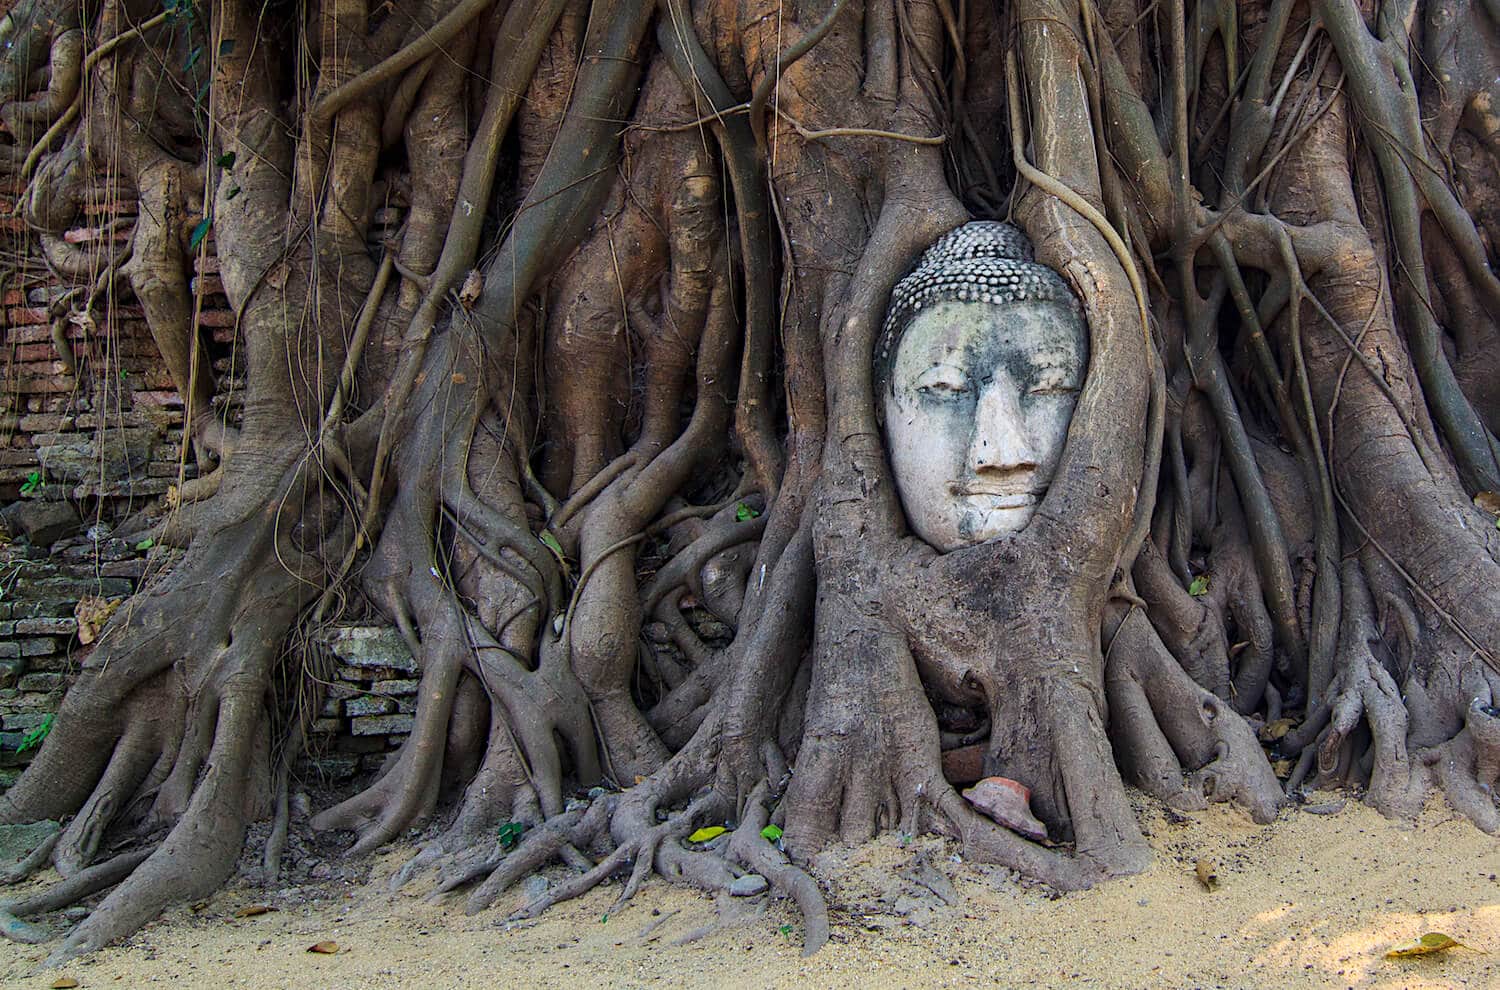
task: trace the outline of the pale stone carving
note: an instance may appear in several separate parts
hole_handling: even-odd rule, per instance
[[[1031,246],[1020,230],[1008,224],[984,221],[964,225],[935,242],[912,272],[897,285],[875,357],[876,396],[898,492],[913,532],[943,553],[1023,529],[1036,511],[1059,462],[1088,361],[1088,329],[1076,298],[1058,273],[1031,260]]]

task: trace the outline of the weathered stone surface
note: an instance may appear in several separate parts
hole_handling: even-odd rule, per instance
[[[55,821],[42,821],[30,824],[0,825],[0,871],[12,869],[18,865],[43,841],[59,830],[60,824]]]
[[[44,577],[30,577],[17,581],[10,594],[18,604],[29,602],[65,604],[67,608],[51,614],[70,614],[73,604],[86,595],[98,597],[121,597],[130,595],[133,589],[130,581],[122,578],[79,578],[61,575]],[[13,612],[16,618],[23,617],[19,607]]]
[[[64,679],[61,673],[30,673],[20,678],[17,685],[21,691],[33,691],[48,692],[59,689],[63,686]]]
[[[360,668],[380,668],[406,672],[416,672],[418,667],[396,629],[388,627],[356,626],[337,627],[322,638],[323,642],[345,665]]]
[[[352,718],[389,714],[395,711],[395,703],[393,699],[368,695],[364,695],[344,701],[344,714]]]
[[[0,689],[14,689],[27,668],[25,663],[17,656],[5,659],[0,659]],[[14,644],[0,644],[0,648],[7,645],[15,646]],[[14,651],[19,655],[19,648]]]
[[[408,695],[414,695],[418,692],[420,681],[413,679],[401,679],[399,680],[384,680],[375,682],[371,689],[372,693],[393,697]]]
[[[351,725],[353,736],[367,736],[401,734],[409,734],[415,725],[412,715],[396,714],[392,715],[369,716],[353,719]]]
[[[14,633],[19,636],[32,635],[70,635],[78,630],[76,619],[69,617],[54,617],[14,620]]]
[[[767,879],[757,874],[746,874],[732,881],[729,887],[729,893],[733,896],[745,897],[757,895],[767,890],[769,885]]]
[[[81,530],[83,522],[75,507],[70,502],[34,499],[28,499],[13,503],[0,512],[5,528],[14,534],[25,537],[33,546],[44,547]]]
[[[349,756],[325,756],[315,759],[308,760],[305,766],[311,774],[326,780],[340,781],[354,776],[359,767],[357,758]]]
[[[5,714],[0,721],[0,727],[7,731],[13,731],[28,732],[40,726],[47,717],[49,713],[41,712],[11,712]]]
[[[98,433],[36,434],[33,439],[39,460],[49,475],[65,483],[79,483],[100,480],[114,482],[131,476],[150,461],[159,434],[154,429],[137,427],[121,429],[107,429]]]
[[[942,768],[944,776],[950,783],[957,785],[966,785],[975,783],[984,777],[983,763],[987,747],[985,743],[977,743],[971,745],[944,751],[942,755]]]

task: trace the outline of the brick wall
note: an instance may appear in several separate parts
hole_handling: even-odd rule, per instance
[[[41,251],[12,215],[17,188],[0,184],[0,239],[11,256],[32,259],[17,270],[0,272],[0,528],[0,789],[7,787],[32,754],[17,747],[52,712],[90,646],[92,628],[151,573],[172,564],[174,554],[149,542],[150,528],[163,512],[170,487],[197,474],[190,453],[183,450],[183,403],[158,355],[140,307],[121,284],[86,317],[76,311],[97,277],[60,278],[39,263]],[[337,627],[323,638],[333,677],[318,719],[307,771],[340,779],[377,767],[410,730],[418,672],[395,631],[374,627]],[[217,262],[211,254],[197,263],[191,285],[201,311],[200,327],[217,385],[212,412],[234,425],[239,422],[243,346],[217,274]],[[137,204],[128,198],[103,196],[93,203],[63,242],[88,251],[102,264],[128,240]],[[377,217],[377,232],[393,218]]]

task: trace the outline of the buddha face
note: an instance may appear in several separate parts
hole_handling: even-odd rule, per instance
[[[1046,300],[1005,303],[941,301],[917,312],[899,341],[883,401],[886,436],[897,488],[914,533],[944,553],[1020,530],[1030,521],[1056,470],[1087,365],[1087,327],[1071,306]]]

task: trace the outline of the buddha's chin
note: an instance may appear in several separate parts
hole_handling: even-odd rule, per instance
[[[1024,529],[1034,515],[1038,504],[1034,498],[1024,504],[986,508],[969,508],[962,515],[959,525],[959,534],[963,545],[973,545],[989,541]]]

